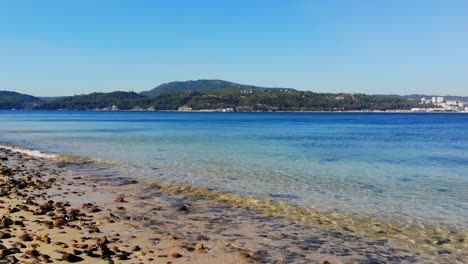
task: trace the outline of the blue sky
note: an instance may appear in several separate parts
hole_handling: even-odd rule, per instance
[[[426,93],[468,95],[468,0],[410,0],[365,0],[317,1],[285,0],[188,1],[172,0],[168,1],[116,0],[111,1],[63,0],[0,0],[0,90],[11,90],[36,95],[69,95],[99,91],[130,90],[137,91],[148,90],[162,83],[176,80],[219,79],[263,86],[287,87],[322,92],[359,92],[371,94],[391,93],[396,94]]]

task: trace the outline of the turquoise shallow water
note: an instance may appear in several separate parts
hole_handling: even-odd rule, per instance
[[[44,151],[102,158],[125,163],[106,172],[139,178],[158,179],[173,183],[186,184],[283,201],[306,207],[389,218],[403,219],[410,222],[420,222],[468,228],[468,114],[302,113],[188,113],[166,112],[89,112],[67,111],[0,111],[0,141]]]

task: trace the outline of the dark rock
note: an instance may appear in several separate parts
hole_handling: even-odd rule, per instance
[[[20,209],[16,207],[13,207],[15,208],[10,209],[9,213],[15,213],[20,211]]]
[[[242,252],[240,253],[241,257],[245,258],[249,258],[252,256],[248,253],[246,252]]]
[[[6,232],[0,231],[0,239],[4,239],[11,238],[11,234]]]
[[[129,259],[129,255],[131,255],[127,252],[122,252],[121,254],[116,257],[120,260],[127,260]]]
[[[17,248],[26,248],[26,245],[20,242],[15,242],[11,244],[12,247]]]
[[[437,250],[438,254],[451,254],[451,251],[447,250],[438,250],[438,252]]]
[[[18,237],[21,241],[26,242],[33,241],[33,237],[31,235],[27,234],[22,234],[24,235],[21,235]]]
[[[9,261],[8,263],[18,263],[19,261],[15,256],[11,255],[10,254],[7,258],[8,262]]]
[[[27,250],[26,249],[25,254],[29,256],[36,257],[40,256],[40,254],[37,250],[33,249],[35,250]]]
[[[433,239],[433,244],[440,245],[447,244],[451,242],[451,240],[446,238],[436,237],[431,238]]]
[[[73,263],[83,261],[84,259],[80,257],[73,254],[67,253],[66,253],[62,255],[62,260],[64,260],[64,261]]]
[[[11,254],[13,253],[8,249],[0,249],[0,259],[2,259]]]
[[[131,250],[134,251],[140,251],[141,249],[141,247],[137,246],[136,246]]]
[[[180,206],[177,210],[179,211],[186,212],[188,212],[189,211],[188,207],[185,205]]]

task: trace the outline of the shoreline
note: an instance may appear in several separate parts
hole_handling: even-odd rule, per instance
[[[372,113],[379,114],[468,114],[468,111],[435,111],[431,112],[427,111],[414,111],[402,109],[403,110],[381,110],[377,111],[369,110],[360,110],[338,111],[242,111],[238,112],[230,111],[203,110],[193,110],[189,111],[175,110],[114,110],[102,110],[88,109],[84,110],[64,109],[0,109],[0,111],[56,111],[61,112],[68,111],[77,112],[81,111],[88,112],[136,112],[141,113],[150,112],[177,113],[363,113],[368,114]]]
[[[134,240],[134,233],[144,232],[149,234],[163,223],[167,228],[157,228],[157,245],[154,246],[150,236],[139,240],[137,244],[146,246],[145,259],[125,250],[133,260],[148,264],[149,258],[172,261],[176,263],[235,263],[324,263],[348,263],[352,261],[363,264],[367,260],[391,261],[400,258],[401,263],[409,263],[417,259],[427,263],[463,263],[468,256],[463,251],[466,247],[466,234],[460,234],[447,238],[443,230],[438,234],[431,234],[435,238],[419,248],[416,242],[412,245],[400,236],[398,228],[391,230],[379,225],[373,230],[366,230],[368,226],[360,227],[351,219],[340,222],[340,216],[331,220],[319,214],[314,215],[315,220],[311,222],[301,221],[309,213],[296,208],[297,217],[284,217],[285,213],[292,216],[291,208],[257,200],[241,201],[248,198],[184,186],[178,186],[144,182],[136,183],[129,176],[129,184],[113,184],[107,179],[93,178],[93,175],[70,174],[69,168],[84,166],[79,164],[68,163],[50,158],[38,158],[5,150],[0,147],[0,156],[7,155],[7,160],[2,162],[2,166],[17,166],[26,160],[33,164],[26,168],[41,174],[44,169],[62,180],[58,188],[55,184],[47,189],[48,193],[68,200],[72,206],[83,206],[82,195],[96,194],[93,204],[103,210],[95,213],[94,225],[99,222],[99,230],[109,237],[117,224],[125,227],[133,225],[135,229],[124,239],[120,239],[125,243],[115,244],[117,248]],[[119,215],[119,221],[110,222],[107,215],[102,215],[102,211],[110,212],[114,215]],[[149,253],[148,248],[158,245],[165,254]],[[191,233],[207,236],[208,240],[197,240]],[[63,190],[63,186],[69,186],[78,194]],[[24,169],[8,177],[23,176]],[[20,201],[12,199],[6,203],[18,205]],[[171,250],[183,256],[171,257]],[[180,237],[188,237],[187,241],[181,242]],[[116,202],[122,196],[124,203]],[[281,214],[275,214],[275,210],[280,210]],[[148,212],[154,212],[153,216],[148,216]],[[125,210],[117,209],[123,205]],[[161,237],[158,232],[167,235]],[[183,230],[182,234],[173,235]]]

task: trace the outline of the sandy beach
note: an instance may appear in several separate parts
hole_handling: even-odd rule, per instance
[[[243,200],[242,196],[228,199],[221,194],[205,193],[185,187],[168,186],[161,183],[135,180],[131,175],[124,179],[112,180],[100,178],[87,173],[77,174],[75,168],[90,165],[86,162],[71,163],[51,158],[40,158],[0,148],[0,214],[2,218],[0,228],[0,263],[67,263],[71,262],[92,263],[322,263],[468,263],[466,234],[439,232],[419,240],[403,239],[403,231],[391,230],[384,226],[371,229],[358,224],[346,225],[327,217],[316,217],[317,221],[306,221],[297,217],[299,213],[288,215],[277,213],[272,208],[266,210],[268,202],[234,203],[232,199]]]

